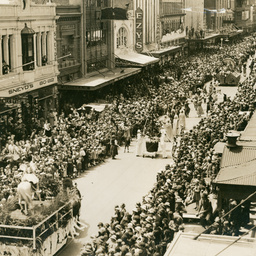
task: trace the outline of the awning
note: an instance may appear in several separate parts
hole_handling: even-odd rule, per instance
[[[133,75],[141,72],[141,68],[114,68],[116,69],[108,70],[99,70],[97,74],[93,76],[83,78],[68,82],[59,86],[60,91],[61,90],[78,90],[93,91],[101,88],[105,86]]]
[[[181,50],[182,50],[182,46],[178,45],[180,46],[173,46],[166,48],[161,49],[149,52],[153,55],[153,56],[158,57],[165,55],[169,55],[168,54],[177,52]]]
[[[223,142],[217,142],[214,146],[214,151],[219,154],[222,154],[225,146],[227,144]]]
[[[220,34],[209,34],[211,35],[207,35],[203,38],[188,38],[187,41],[190,42],[206,42],[212,39],[213,39],[217,38],[221,36]]]
[[[111,104],[95,103],[88,103],[90,104],[85,104],[79,108],[77,109],[80,111],[85,111],[88,109],[86,108],[93,109],[98,112],[102,112],[105,108],[105,107],[110,105]]]
[[[256,141],[256,135],[255,131],[256,127],[256,111],[251,118],[244,131],[242,135],[241,136],[240,140],[245,141]]]
[[[127,52],[123,53],[119,53],[117,56],[116,54],[116,59],[117,63],[119,58],[120,59],[128,62],[127,65],[128,65],[130,61],[130,63],[134,63],[137,66],[142,67],[155,63],[159,62],[159,59],[157,58],[134,52]]]
[[[254,238],[243,237],[238,240],[238,237],[221,235],[203,234],[197,239],[193,239],[199,234],[195,233],[187,233],[179,232],[171,243],[166,252],[163,256],[213,256],[217,255],[221,252],[220,256],[241,255],[255,255],[256,245],[256,239]]]
[[[216,184],[228,184],[237,185],[252,186],[256,186],[256,173],[255,169],[256,165],[256,160],[239,165],[223,168],[221,168],[214,182]]]

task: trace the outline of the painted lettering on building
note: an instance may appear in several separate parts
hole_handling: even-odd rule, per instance
[[[135,34],[135,50],[140,53],[143,49],[143,12],[141,8],[137,8],[135,12],[135,19],[136,23]]]
[[[27,84],[23,86],[20,86],[16,88],[11,89],[7,92],[9,92],[9,95],[16,94],[18,93],[19,94],[28,90],[32,88],[33,88],[33,84],[31,83],[29,84]]]
[[[44,87],[52,84],[57,82],[57,77],[54,77],[50,78],[34,82],[35,83],[30,83],[23,85],[19,86],[15,88],[9,89],[5,94],[5,91],[2,92],[4,96],[12,96],[17,95],[34,90],[41,88],[39,87]]]

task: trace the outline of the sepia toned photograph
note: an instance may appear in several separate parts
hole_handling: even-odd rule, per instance
[[[0,256],[242,256],[256,256],[256,168],[256,60],[256,0],[0,0]]]

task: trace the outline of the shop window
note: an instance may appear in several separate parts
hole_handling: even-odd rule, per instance
[[[27,27],[27,24],[25,24],[25,28],[21,31],[22,47],[22,58],[23,70],[25,71],[34,69],[34,40],[33,36],[35,33],[33,29]]]
[[[4,36],[1,43],[2,51],[2,73],[3,75],[8,74],[10,70],[9,61],[9,50],[8,48],[10,44],[9,45],[9,41],[8,36]]]
[[[127,39],[128,35],[127,30],[123,27],[121,27],[118,32],[117,35],[117,48],[123,47],[121,46],[127,47]]]

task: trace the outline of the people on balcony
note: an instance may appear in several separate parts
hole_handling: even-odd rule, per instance
[[[9,65],[5,62],[7,61],[3,60],[2,65],[2,74],[4,75],[9,73]]]

